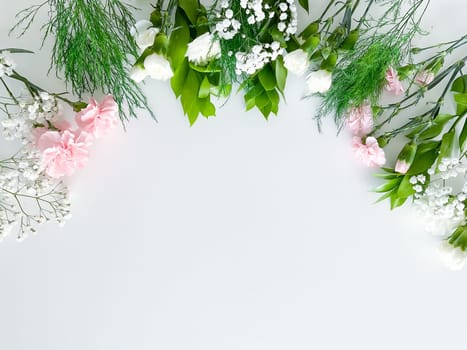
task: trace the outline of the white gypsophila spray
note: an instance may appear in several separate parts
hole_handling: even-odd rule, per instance
[[[0,161],[0,239],[8,235],[16,226],[18,230],[17,239],[21,240],[27,237],[28,233],[35,233],[37,226],[49,221],[54,221],[61,225],[71,216],[68,190],[62,182],[53,179],[46,175],[41,165],[41,154],[30,148],[26,147],[11,157]]]
[[[240,52],[236,52],[236,71],[237,75],[244,73],[251,75],[262,68],[268,63],[277,59],[277,57],[283,53],[283,50],[280,46],[279,42],[274,41],[270,44],[262,44],[254,45],[250,53]]]
[[[428,185],[425,187],[426,177],[423,175],[414,176],[410,178],[410,182],[415,190],[414,203],[417,210],[424,219],[426,230],[434,235],[445,236],[451,234],[456,228],[465,223],[465,201],[467,197],[467,183],[465,182],[466,168],[465,164],[457,158],[443,158],[437,167],[431,169],[427,172],[431,177]],[[458,183],[462,180],[462,185]],[[459,186],[459,190],[454,189]]]
[[[1,123],[4,135],[7,140],[19,139],[24,143],[30,142],[33,136],[33,130],[38,127],[46,127],[55,120],[59,111],[59,106],[56,98],[46,92],[41,92],[33,98],[21,99],[18,103],[19,110],[8,114],[6,119],[2,120]]]

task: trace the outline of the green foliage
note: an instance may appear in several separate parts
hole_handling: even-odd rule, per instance
[[[457,248],[459,248],[463,251],[466,251],[467,247],[467,225],[464,225],[459,227],[454,231],[452,235],[447,238],[448,242],[453,246]]]
[[[183,109],[188,118],[191,126],[195,123],[200,114],[206,117],[215,116],[216,113],[215,108],[211,101],[211,96],[219,96],[226,92],[231,93],[227,86],[222,92],[219,87],[220,71],[214,62],[209,64],[205,67],[197,66],[188,62],[188,60],[185,56],[188,43],[199,35],[198,31],[202,31],[204,28],[194,26],[198,21],[198,15],[204,10],[192,1],[181,1],[175,15],[175,26],[169,38],[168,57],[170,60],[174,75],[171,81],[171,85],[176,97],[180,97]]]
[[[46,30],[44,40],[49,36],[54,35],[55,39],[52,53],[52,61],[57,71],[63,73],[67,82],[71,84],[72,91],[80,97],[85,93],[93,93],[97,91],[112,95],[119,106],[121,119],[126,120],[129,116],[136,117],[138,108],[145,108],[150,110],[144,95],[138,86],[128,76],[129,55],[136,55],[136,46],[130,32],[134,19],[128,6],[118,0],[47,0],[42,5],[34,6],[20,13],[18,26],[24,26],[25,30],[29,27],[39,9],[47,3],[49,7],[49,21],[42,27]]]
[[[462,75],[456,79],[453,83],[453,84],[450,91],[455,92],[454,97],[454,99],[457,105],[457,109],[456,114],[460,116],[466,115],[467,111],[467,75]]]
[[[283,65],[282,59],[278,58],[277,60],[266,65],[258,72],[244,83],[243,88],[245,91],[244,99],[246,104],[246,109],[249,110],[254,107],[258,108],[265,118],[268,119],[269,115],[272,113],[277,115],[279,107],[280,97],[285,87],[287,71]]]
[[[380,96],[381,90],[385,84],[385,75],[390,65],[397,65],[400,59],[400,50],[398,45],[394,45],[391,40],[382,39],[376,40],[367,47],[358,45],[353,51],[350,51],[336,67],[333,74],[333,83],[330,89],[324,98],[320,115],[325,115],[334,113],[336,122],[341,125],[343,116],[348,109],[353,106],[358,106],[368,100],[372,103],[376,103]]]
[[[389,198],[391,209],[393,209],[403,205],[415,192],[410,181],[410,175],[403,175],[395,172],[391,169],[384,168],[385,173],[376,175],[387,182],[375,189],[375,192],[380,193],[385,193],[378,199],[378,203],[379,202]]]
[[[307,0],[300,0],[298,1],[301,7],[308,12],[309,12],[309,1]]]

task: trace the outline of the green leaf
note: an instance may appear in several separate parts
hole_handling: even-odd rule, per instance
[[[258,74],[258,77],[261,84],[264,88],[265,90],[269,91],[275,89],[276,85],[276,82],[275,75],[271,67],[272,66],[268,64],[261,69]]]
[[[273,106],[278,106],[279,104],[280,98],[278,93],[274,90],[269,90],[271,91],[267,91],[267,93],[268,97],[271,102]]]
[[[188,24],[182,14],[178,10],[175,17],[175,28],[172,32],[169,39],[168,54],[173,68],[176,69],[185,59],[185,54],[187,49],[187,45],[190,39],[190,36]]]
[[[303,40],[307,40],[311,35],[316,34],[318,34],[320,21],[317,21],[310,23],[299,35]]]
[[[400,198],[406,198],[414,194],[415,192],[412,185],[409,179],[412,177],[409,175],[405,175],[402,180],[400,184],[397,192],[397,196]]]
[[[198,106],[200,111],[203,116],[207,117],[211,116],[215,116],[216,112],[215,107],[210,101],[209,98],[205,98],[203,99],[199,99],[198,102]]]
[[[270,103],[270,101],[268,95],[266,91],[265,90],[262,94],[256,97],[256,106],[260,109]]]
[[[455,130],[453,130],[443,135],[440,148],[439,155],[438,164],[443,158],[447,158],[451,156],[452,151],[454,143],[455,134]]]
[[[462,130],[459,137],[459,145],[461,153],[463,151],[464,151],[465,144],[467,139],[467,119],[464,123]]]
[[[467,226],[464,225],[459,227],[454,231],[452,235],[448,237],[448,242],[455,247],[457,247],[464,251],[467,249]]]
[[[443,123],[443,124],[447,122],[453,118],[455,116],[451,114],[439,114],[434,118],[434,122],[437,123]]]
[[[277,84],[277,87],[280,92],[283,92],[285,88],[287,76],[287,70],[284,65],[282,57],[279,57],[275,62],[275,76]]]
[[[196,102],[198,94],[199,86],[200,82],[199,82],[197,73],[191,70],[189,70],[187,74],[185,82],[183,88],[182,87],[181,100],[182,106],[185,112],[189,117],[191,125],[197,118],[193,118],[193,114],[198,111],[196,107]]]
[[[340,49],[348,50],[352,50],[355,46],[355,45],[359,38],[359,30],[352,30],[344,41],[340,47]]]
[[[309,1],[307,0],[299,0],[299,3],[302,8],[306,10],[305,11],[309,12]]]
[[[403,205],[406,201],[408,197],[403,197],[392,196],[391,199],[391,210],[392,210]]]
[[[414,160],[407,173],[407,175],[417,175],[426,172],[433,165],[435,161],[438,156],[438,148],[442,142],[439,141],[434,141],[430,142],[423,143],[418,145],[417,152],[415,156]]]
[[[442,131],[444,127],[444,124],[440,123],[435,123],[429,127],[420,134],[419,137],[420,140],[426,140],[431,139],[439,135]]]
[[[200,85],[198,93],[198,97],[201,99],[206,98],[210,95],[210,91],[211,85],[206,75],[204,77]]]
[[[190,0],[179,0],[178,2],[178,6],[185,12],[191,23],[192,24],[196,24],[197,22],[198,14],[199,12],[198,1]]]
[[[302,49],[310,54],[312,54],[314,50],[318,47],[321,41],[320,35],[318,34],[314,34],[310,36],[309,36],[302,45]]]
[[[463,106],[467,106],[467,94],[457,94],[454,96],[454,100],[455,100],[457,104],[459,104]]]
[[[252,98],[245,100],[246,106],[246,111],[248,111],[252,109],[256,104],[255,97],[252,97]]]
[[[379,186],[375,189],[374,188],[374,192],[378,193],[382,193],[390,191],[398,187],[399,183],[401,182],[401,178],[399,177],[395,178],[393,178],[386,182],[386,183]]]
[[[173,91],[177,98],[181,95],[182,91],[189,68],[188,61],[184,59],[184,62],[175,70],[174,75],[171,80],[171,86]]]
[[[271,112],[271,104],[269,103],[263,106],[264,107],[259,107],[260,112],[262,113],[266,120],[267,118],[268,120],[268,117]]]
[[[467,75],[463,75],[459,77],[453,82],[451,89],[451,91],[455,92],[462,93],[462,94],[467,93]]]
[[[0,52],[4,52],[7,51],[13,54],[19,53],[23,53],[34,54],[34,52],[29,50],[18,48],[5,48],[7,49],[2,49]]]

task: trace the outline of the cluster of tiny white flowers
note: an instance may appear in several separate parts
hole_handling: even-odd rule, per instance
[[[19,103],[20,112],[18,113],[9,115],[9,118],[3,120],[1,123],[5,137],[9,140],[16,139],[20,139],[24,142],[27,142],[30,138],[34,127],[41,125],[46,126],[48,121],[52,121],[57,116],[59,109],[58,103],[56,98],[45,92],[41,92],[38,96],[36,96],[31,100],[24,100]]]
[[[293,0],[288,0],[285,2],[281,2],[278,7],[280,11],[279,18],[280,22],[278,24],[278,30],[285,33],[286,40],[290,39],[290,35],[296,34],[298,22],[297,17],[297,9],[295,4]]]
[[[253,46],[251,52],[247,53],[241,52],[236,53],[236,74],[240,76],[243,72],[250,75],[253,74],[258,70],[264,67],[268,63],[277,59],[277,57],[283,53],[283,50],[280,46],[279,42],[275,41],[270,44],[260,44]]]
[[[237,19],[233,18],[235,13],[229,8],[229,0],[223,0],[220,4],[221,10],[217,14],[217,18],[224,18],[215,24],[215,31],[220,38],[227,40],[229,40],[235,37],[239,31],[241,27],[241,23]]]
[[[8,51],[1,51],[0,54],[0,78],[4,76],[5,75],[9,76],[12,75],[14,68],[15,70],[16,64],[11,57]]]
[[[41,164],[41,155],[36,151],[25,147],[13,157],[0,161],[0,239],[8,235],[14,227],[18,227],[18,239],[22,240],[30,233],[36,233],[36,226],[52,220],[62,225],[71,215],[67,189],[62,183],[52,179],[44,173]]]
[[[277,16],[279,20],[277,27],[279,31],[285,33],[285,40],[289,40],[290,36],[296,33],[298,24],[297,17],[297,8],[293,0],[287,0],[279,3],[276,9],[272,8],[269,4],[264,4],[262,0],[240,0],[240,6],[246,15],[247,23],[251,25],[260,24],[266,19],[271,19]],[[220,3],[220,9],[216,16],[219,20],[216,25],[215,30],[220,38],[227,40],[234,38],[239,32],[242,24],[234,17],[234,13],[230,7],[230,0],[222,0]]]
[[[448,158],[442,159],[437,168],[438,172],[431,168],[428,172],[431,177],[430,183],[425,187],[426,179],[424,175],[420,175],[411,177],[410,181],[415,191],[415,206],[425,220],[426,226],[426,230],[432,234],[444,236],[451,234],[456,228],[465,223],[465,205],[464,203],[467,198],[467,183],[465,183],[460,191],[455,192],[453,187],[448,184],[446,180],[456,178],[460,175],[465,177],[466,171],[465,166],[456,158]]]

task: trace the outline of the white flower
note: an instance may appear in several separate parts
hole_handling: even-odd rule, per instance
[[[139,20],[134,26],[131,30],[131,34],[134,36],[136,43],[142,53],[146,48],[151,46],[154,42],[155,36],[159,33],[160,29],[154,27],[150,21],[146,20]]]
[[[143,51],[147,48],[153,45],[155,37],[159,33],[159,29],[157,28],[153,27],[149,28],[143,32],[136,35],[135,38],[136,43],[141,51]]]
[[[214,37],[209,33],[205,33],[194,40],[188,44],[186,55],[189,61],[199,65],[205,65],[211,60],[220,56],[221,52],[221,48],[218,40],[214,40]]]
[[[136,82],[136,83],[140,83],[141,82],[145,79],[148,74],[145,69],[139,66],[133,66],[130,72],[130,78]]]
[[[454,247],[448,241],[443,241],[438,250],[439,255],[441,260],[445,265],[447,267],[452,270],[461,270],[464,266],[467,260],[467,253],[463,251],[459,248]]]
[[[309,94],[319,93],[323,93],[327,92],[330,88],[332,84],[332,75],[329,71],[323,70],[319,70],[310,73],[307,77],[306,81],[308,89]]]
[[[173,72],[171,68],[170,64],[166,58],[160,55],[153,53],[145,58],[144,63],[145,70],[148,75],[153,79],[158,80],[165,81],[169,79],[173,76]]]
[[[299,76],[303,75],[307,70],[309,66],[309,62],[307,53],[301,49],[298,49],[292,52],[291,52],[284,56],[284,67],[292,73]]]

